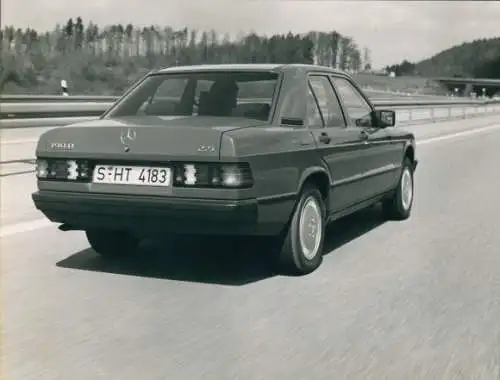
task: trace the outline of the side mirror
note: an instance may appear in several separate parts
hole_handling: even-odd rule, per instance
[[[396,121],[396,115],[395,111],[391,110],[376,110],[375,113],[375,119],[376,117],[378,127],[382,128],[394,126]]]

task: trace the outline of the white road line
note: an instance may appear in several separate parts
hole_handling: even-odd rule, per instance
[[[47,219],[38,219],[32,221],[19,223],[0,227],[0,238],[2,238],[21,233],[27,232],[44,228],[51,226],[55,226],[56,224],[52,222]]]
[[[496,125],[491,125],[483,127],[476,128],[472,130],[463,131],[444,135],[420,140],[417,139],[417,146],[422,145],[428,144],[436,142],[448,140],[456,138],[463,137],[480,133],[489,131],[494,130],[500,129],[500,124],[494,124]]]
[[[17,140],[5,140],[1,141],[0,139],[0,144],[3,145],[12,145],[30,143],[36,142],[39,140],[37,139],[19,139]]]
[[[57,224],[52,222],[47,219],[40,219],[32,221],[9,225],[0,228],[0,238],[11,236],[17,234],[45,228],[52,226],[56,226]],[[500,129],[500,124],[495,124],[470,130],[448,134],[441,136],[421,140],[417,140],[417,147],[419,145],[430,144],[435,142],[444,141],[456,138],[463,137],[480,133]]]

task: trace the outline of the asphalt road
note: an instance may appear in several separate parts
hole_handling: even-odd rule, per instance
[[[259,262],[259,253],[249,244],[240,250],[193,241],[168,241],[145,247],[143,260],[110,265],[103,262],[89,248],[81,232],[60,232],[33,209],[29,195],[35,185],[31,174],[1,176],[2,216],[1,242],[2,268],[2,366],[5,380],[169,379],[249,380],[410,379],[500,379],[500,173],[499,169],[500,123],[499,116],[411,127],[417,133],[420,164],[416,176],[416,196],[413,217],[405,222],[383,222],[377,209],[366,211],[339,221],[330,227],[325,259],[320,270],[302,278],[272,277]]]

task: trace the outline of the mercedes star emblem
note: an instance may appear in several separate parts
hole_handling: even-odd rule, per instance
[[[135,140],[136,138],[136,132],[133,128],[123,129],[120,136],[120,140],[124,147],[125,152],[127,152],[131,149],[128,145],[128,143]]]

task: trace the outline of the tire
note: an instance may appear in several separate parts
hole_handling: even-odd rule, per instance
[[[414,170],[412,161],[407,157],[405,157],[403,163],[401,175],[396,189],[392,197],[382,202],[382,207],[385,218],[391,220],[404,220],[409,218],[411,214],[414,196]]]
[[[137,252],[140,240],[131,234],[124,231],[117,231],[111,230],[98,229],[94,230],[86,230],[86,236],[90,245],[95,252],[106,258],[115,258],[131,256]]]
[[[299,275],[303,275],[311,273],[321,265],[323,258],[323,246],[326,226],[325,219],[326,211],[322,195],[316,187],[307,183],[303,189],[291,219],[285,231],[285,235],[278,259],[278,271],[284,274]],[[313,241],[310,241],[304,233],[307,233],[310,226],[301,227],[306,218],[313,219],[316,233]]]

